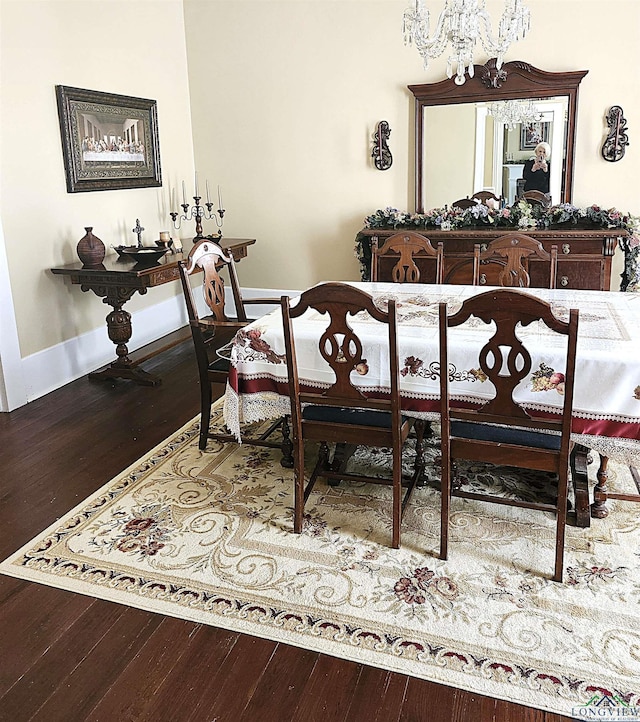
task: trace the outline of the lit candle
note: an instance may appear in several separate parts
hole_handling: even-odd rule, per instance
[[[206,182],[206,191],[207,203],[211,203],[210,198],[209,184],[207,179]]]
[[[223,208],[222,203],[221,192],[220,185],[218,185],[218,201],[219,209],[221,209]]]
[[[199,173],[195,172],[195,196],[198,197],[199,197],[198,186],[198,174]]]
[[[182,181],[182,186],[183,204],[187,205],[186,204],[186,196],[185,183],[186,182]]]

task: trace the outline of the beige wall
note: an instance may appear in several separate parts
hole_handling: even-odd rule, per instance
[[[2,0],[0,35],[2,178],[0,207],[21,351],[24,357],[103,325],[108,309],[91,293],[85,294],[49,273],[48,268],[76,261],[75,246],[89,224],[108,247],[136,241],[131,231],[138,217],[146,230],[143,240],[150,245],[167,226],[166,187],[67,194],[55,94],[55,84],[157,99],[162,173],[164,181],[193,175],[193,158],[182,0],[105,0]],[[135,311],[176,292],[169,285],[146,296],[136,296],[127,307]]]
[[[227,228],[234,233],[255,235],[260,242],[242,269],[245,284],[278,287],[294,282],[301,288],[322,279],[356,278],[358,273],[351,243],[366,213],[389,205],[404,209],[412,209],[412,102],[406,85],[443,79],[447,59],[436,59],[426,72],[415,49],[404,47],[401,36],[402,1],[260,0],[184,0],[196,157],[200,170],[223,185],[228,214]],[[532,0],[532,31],[509,51],[506,60],[523,59],[550,71],[589,69],[580,91],[574,200],[578,205],[600,204],[640,213],[633,182],[640,170],[640,160],[633,138],[634,121],[640,108],[640,87],[622,70],[639,64],[640,3],[635,0]],[[631,144],[622,163],[607,163],[600,158],[600,148],[606,133],[605,113],[612,104],[623,105],[631,130]],[[375,171],[369,159],[371,132],[381,118],[390,122],[394,165],[386,172]],[[602,31],[608,17],[624,18],[611,33]],[[487,6],[495,19],[504,3],[488,0]],[[442,0],[430,0],[435,9],[442,7]]]
[[[172,185],[192,177],[194,165],[214,189],[220,183],[226,208],[225,234],[259,239],[240,269],[243,286],[299,289],[324,279],[355,279],[359,275],[352,242],[366,214],[389,205],[402,209],[412,209],[412,103],[406,85],[443,79],[446,59],[438,59],[425,71],[416,50],[402,45],[401,17],[406,3],[396,0],[219,0],[0,0],[1,18],[0,40],[2,177],[0,207],[22,358],[47,350],[91,330],[104,329],[105,305],[47,273],[50,267],[75,260],[75,245],[88,224],[109,245],[133,240],[130,230],[139,216],[146,229],[149,243],[166,224],[166,188],[67,194],[63,169],[54,88],[60,84],[158,99],[163,178]],[[635,0],[530,0],[533,27],[528,37],[510,49],[506,59],[524,59],[547,70],[589,69],[580,91],[574,200],[580,206],[594,202],[640,213],[635,185],[640,163],[634,128],[639,128],[640,87],[629,73],[640,63],[640,4]],[[606,132],[605,113],[612,104],[621,104],[629,121],[631,144],[622,163],[605,163],[599,153]],[[370,156],[372,132],[382,118],[390,122],[393,167],[384,173],[374,169]],[[131,300],[130,310],[147,309],[178,293],[177,283]],[[495,18],[503,3],[489,0],[486,5]],[[429,0],[437,10],[444,0]],[[623,19],[607,30],[611,18]],[[478,48],[478,61],[487,58]]]

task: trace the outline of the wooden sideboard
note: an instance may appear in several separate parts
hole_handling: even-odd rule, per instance
[[[184,241],[184,253],[167,254],[160,262],[142,267],[133,260],[108,255],[100,266],[88,267],[79,262],[51,269],[52,274],[68,277],[73,285],[79,285],[83,292],[92,291],[113,309],[106,318],[109,339],[116,345],[116,359],[102,369],[90,373],[89,378],[99,380],[117,378],[130,379],[140,384],[154,386],[161,383],[160,378],[144,370],[129,355],[128,343],[132,335],[131,315],[123,307],[136,293],[147,294],[147,289],[179,279],[178,261],[186,259],[192,241]],[[255,244],[256,239],[222,238],[219,242],[222,248],[231,252],[236,262],[245,257],[249,246]]]
[[[612,258],[618,244],[618,238],[626,234],[620,229],[589,228],[585,229],[571,227],[566,229],[524,230],[526,234],[539,240],[548,252],[554,244],[558,249],[557,288],[594,290],[610,290]],[[487,229],[446,230],[414,229],[428,238],[434,246],[443,241],[445,265],[445,283],[471,284],[472,274],[473,245],[478,243],[485,247],[492,240],[514,229],[503,228]],[[357,242],[362,248],[362,280],[368,280],[370,276],[371,242],[375,236],[381,245],[385,238],[409,228],[394,229],[363,229],[358,235]],[[537,259],[532,260],[528,269],[533,287],[548,287],[549,263]],[[488,285],[499,285],[497,279],[499,268],[488,265],[485,274],[481,268],[481,283]],[[434,261],[424,258],[424,277],[428,279],[435,274]],[[393,262],[390,258],[387,267],[381,266],[381,281],[391,280],[389,275]]]

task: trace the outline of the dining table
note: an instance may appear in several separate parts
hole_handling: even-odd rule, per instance
[[[606,469],[609,458],[633,467],[640,467],[640,293],[587,290],[527,288],[518,290],[549,302],[557,317],[567,320],[571,308],[579,309],[579,322],[571,437],[579,454],[572,462],[578,526],[588,526],[590,515],[601,517],[608,513],[602,492],[606,484]],[[439,416],[439,304],[446,301],[450,315],[455,312],[466,298],[490,290],[486,286],[347,282],[370,293],[382,309],[391,298],[397,306],[401,404],[404,414],[434,422]],[[230,346],[230,370],[224,401],[224,420],[229,429],[240,439],[240,424],[274,418],[290,412],[289,394],[281,312],[278,308],[238,331]],[[550,331],[541,321],[517,330],[532,357],[531,372],[515,391],[514,398],[532,415],[560,416],[567,340]],[[452,402],[476,408],[493,396],[493,385],[479,372],[478,355],[482,339],[488,339],[491,327],[472,317],[450,338],[450,386]],[[317,389],[332,384],[332,372],[320,355],[317,341],[323,316],[311,310],[293,322],[301,385]],[[356,315],[350,322],[362,340],[368,371],[354,381],[369,392],[389,393],[387,351],[374,324]],[[594,498],[598,498],[589,511],[586,464],[593,451],[601,455]]]

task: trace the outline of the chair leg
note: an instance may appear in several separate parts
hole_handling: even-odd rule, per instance
[[[555,565],[553,581],[562,582],[563,578],[563,570],[567,507],[568,481],[568,470],[564,470],[559,476],[558,481],[557,518],[556,541]]]
[[[458,471],[458,466],[455,460],[452,460],[450,464],[450,489],[457,490],[461,489],[462,483]]]
[[[199,446],[199,450],[205,450],[209,436],[210,418],[211,413],[212,397],[211,385],[208,380],[206,382],[201,379],[201,414],[200,423]]]
[[[402,510],[402,465],[401,446],[398,442],[397,447],[393,449],[393,469],[392,492],[392,548],[397,549],[400,547],[401,524]]]
[[[448,556],[448,538],[451,494],[451,461],[448,449],[442,447],[441,454],[442,458],[441,469],[441,513],[440,548],[439,559],[446,560]]]
[[[298,534],[302,533],[303,524],[304,502],[304,443],[302,439],[298,439],[295,445],[294,452],[294,532]]]

